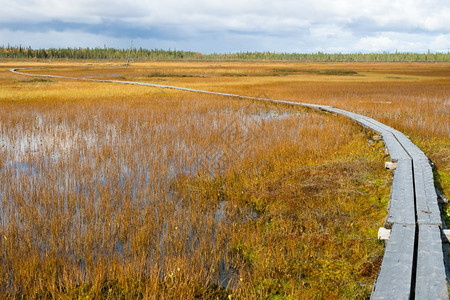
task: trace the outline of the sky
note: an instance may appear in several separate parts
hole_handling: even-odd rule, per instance
[[[259,0],[157,0],[0,0],[0,46],[22,46],[35,48],[86,47],[102,47],[129,48],[131,44],[134,48],[161,49],[172,49],[210,53],[227,53],[257,51],[311,53],[322,52],[330,53],[419,52],[450,52],[450,0]]]

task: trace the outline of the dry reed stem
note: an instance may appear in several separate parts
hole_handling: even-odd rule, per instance
[[[199,95],[134,86],[54,80],[33,80],[8,73],[9,65],[3,62],[0,66],[0,222],[1,248],[0,294],[6,297],[85,297],[163,298],[222,297],[257,298],[270,296],[317,297],[367,297],[379,266],[383,246],[376,240],[376,229],[382,224],[390,186],[390,174],[382,170],[385,158],[381,143],[370,139],[370,135],[344,118],[281,106],[270,106],[207,95]],[[345,65],[261,63],[207,63],[157,62],[133,64],[127,69],[93,63],[74,70],[72,62],[53,64],[52,74],[147,81],[257,96],[332,104],[365,113],[413,134],[414,139],[434,139],[445,144],[445,128],[429,126],[433,120],[447,121],[449,116],[429,103],[438,103],[447,91],[445,65],[433,65],[429,73],[420,66],[368,64]],[[321,75],[316,72],[331,69],[350,69],[366,76]],[[392,101],[391,110],[376,101],[385,101],[387,96]],[[409,78],[386,79],[386,72]],[[403,115],[420,116],[419,120],[409,122]],[[220,160],[212,159],[219,152]]]

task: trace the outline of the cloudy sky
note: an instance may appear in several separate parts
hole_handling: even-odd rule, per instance
[[[429,49],[434,52],[450,52],[450,0],[237,0],[69,0],[0,0],[0,45],[29,46],[34,48],[67,47],[104,47],[129,48],[132,40],[134,47],[187,50],[209,53],[222,53],[246,51],[262,51],[310,53],[319,51],[333,53],[398,51],[403,52],[425,52]]]

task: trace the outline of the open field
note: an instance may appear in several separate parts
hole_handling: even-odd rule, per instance
[[[309,111],[154,88],[16,76],[8,72],[11,67],[31,66],[51,68],[31,72],[80,77],[143,81],[245,95],[333,105],[373,117],[408,134],[436,164],[438,184],[450,195],[450,150],[449,129],[450,107],[450,64],[372,64],[161,62],[133,63],[128,69],[113,63],[62,63],[3,62],[0,67],[0,259],[3,267],[0,271],[0,295],[55,297],[111,296],[160,298],[164,297],[255,298],[290,296],[294,298],[367,297],[378,272],[383,246],[376,239],[376,230],[383,224],[392,175],[383,169],[385,157],[381,142],[372,140],[373,134],[340,117]]]
[[[136,63],[129,68],[116,68],[120,64],[108,63],[80,63],[76,72],[66,64],[60,63],[61,69],[51,73],[61,75],[138,81],[181,86],[199,89],[253,96],[330,105],[372,117],[407,134],[436,164],[440,170],[441,182],[447,194],[450,192],[448,150],[450,142],[450,63],[314,63],[280,62],[158,62]]]

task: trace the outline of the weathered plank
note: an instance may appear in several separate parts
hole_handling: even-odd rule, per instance
[[[389,210],[385,225],[386,228],[391,228],[393,224],[400,224],[415,225],[416,221],[414,198],[414,194],[413,177],[411,160],[405,159],[397,161],[397,167],[394,173],[394,177],[391,192],[388,210]]]
[[[413,264],[415,232],[415,225],[411,225],[393,224],[393,225],[390,237],[386,245],[385,252],[380,271],[372,292],[371,299],[410,299],[412,287]]]
[[[381,133],[392,160],[398,162],[391,193],[388,216],[386,222],[386,228],[392,227],[383,260],[382,266],[371,299],[448,299],[448,293],[440,230],[441,220],[437,197],[435,190],[432,169],[425,154],[402,133],[372,119],[357,117],[356,121],[364,126]],[[413,249],[416,229],[420,227],[417,248]],[[354,117],[350,114],[345,114],[349,117]],[[400,224],[402,229],[398,229]],[[414,258],[414,249],[416,253]]]
[[[419,225],[419,237],[417,255],[417,269],[415,295],[415,299],[448,299],[447,285],[444,261],[441,238],[441,232],[439,227],[434,225]]]
[[[410,159],[409,155],[398,141],[394,136],[392,133],[388,132],[383,135],[383,140],[389,152],[390,157],[393,162],[400,160],[406,159]]]
[[[390,127],[371,118],[365,116],[335,108],[328,108],[325,110],[332,112],[344,115],[348,117],[353,119],[362,125],[371,129],[381,134],[393,162],[401,159],[409,159],[410,156],[403,146],[399,141],[396,136],[392,133],[393,129]]]
[[[432,169],[428,161],[429,160],[413,160],[413,167],[415,187],[417,218],[417,223],[420,225],[435,225],[440,226],[442,225],[441,214],[439,209],[438,200],[434,185]]]
[[[393,131],[391,131],[404,148],[414,160],[418,159],[419,160],[426,160],[428,159],[424,153],[413,143],[412,144],[411,140],[402,133],[401,132],[394,129],[391,130]]]

